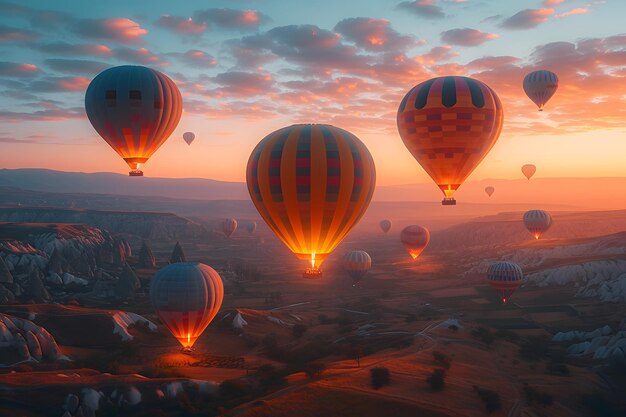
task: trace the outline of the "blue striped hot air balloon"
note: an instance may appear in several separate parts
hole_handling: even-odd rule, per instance
[[[504,261],[500,261],[491,264],[488,268],[487,275],[487,279],[491,287],[497,291],[503,303],[506,303],[514,292],[521,286],[524,281],[524,277],[523,272],[520,266],[512,262]]]
[[[550,71],[544,70],[538,70],[530,73],[526,75],[523,81],[523,88],[528,97],[537,105],[539,111],[543,111],[543,107],[555,93],[558,87],[558,78],[556,74]]]
[[[534,237],[537,240],[541,238],[546,231],[550,228],[552,224],[552,220],[551,215],[547,212],[543,210],[530,210],[524,213],[523,220],[524,224],[529,231]]]
[[[372,263],[371,257],[367,252],[360,250],[354,250],[349,252],[344,256],[343,261],[343,267],[356,284],[365,276],[371,267]]]

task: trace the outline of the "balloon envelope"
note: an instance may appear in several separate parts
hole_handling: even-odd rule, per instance
[[[183,134],[183,138],[185,142],[189,145],[193,142],[195,138],[195,134],[192,132],[186,132]]]
[[[534,237],[537,240],[541,238],[546,231],[550,228],[552,224],[552,220],[551,215],[547,212],[543,210],[529,210],[524,214],[523,219],[524,224],[529,231]]]
[[[487,275],[487,279],[491,287],[495,289],[498,292],[503,303],[506,303],[511,296],[515,291],[524,281],[524,276],[521,268],[516,263],[505,261],[500,261],[491,264],[488,268]]]
[[[230,237],[235,231],[236,230],[238,225],[237,221],[233,218],[226,218],[221,224],[221,229],[224,234],[226,237]]]
[[[558,87],[558,78],[556,74],[550,71],[544,70],[538,70],[530,73],[526,75],[523,81],[523,88],[526,94],[538,107],[539,111],[543,111],[544,106],[555,93]]]
[[[404,228],[401,232],[400,239],[412,259],[416,259],[428,245],[430,238],[430,233],[426,228],[418,225],[411,225]]]
[[[445,196],[443,204],[455,204],[454,193],[478,165],[497,141],[502,127],[503,111],[500,100],[492,89],[480,81],[465,77],[448,76],[430,79],[416,86],[407,93],[400,104],[397,114],[397,125],[399,133],[406,147],[439,187]]]
[[[131,175],[142,175],[138,165],[146,162],[167,139],[175,129],[180,119],[182,110],[182,97],[175,83],[161,72],[142,66],[118,66],[103,71],[92,80],[87,89],[85,97],[85,109],[91,123],[100,136],[123,158],[132,170]]]
[[[525,175],[528,180],[535,174],[536,170],[536,166],[532,164],[524,164],[521,169],[523,174]]]
[[[257,227],[257,223],[256,222],[252,222],[247,224],[246,229],[249,234],[251,234],[255,231]]]
[[[492,194],[494,193],[495,189],[493,186],[489,186],[485,188],[485,191],[488,196],[491,197]]]
[[[384,233],[386,233],[391,229],[392,223],[390,220],[386,219],[381,221],[380,222],[379,224],[381,229]]]
[[[343,262],[343,266],[346,271],[353,279],[355,283],[359,282],[367,273],[371,267],[372,262],[370,256],[367,252],[360,250],[355,250],[347,253],[344,257]]]
[[[223,300],[224,290],[222,281],[218,273],[212,268],[204,264],[195,262],[186,262],[184,263],[173,263],[157,271],[150,285],[150,296],[152,304],[159,318],[184,348],[190,349],[218,312]]]
[[[267,135],[253,151],[248,161],[246,180],[251,199],[264,220],[285,245],[300,259],[309,260],[314,268],[318,267],[343,239],[364,214],[370,202],[375,186],[375,168],[373,159],[364,144],[354,135],[337,127],[319,124],[299,124],[280,129]]]

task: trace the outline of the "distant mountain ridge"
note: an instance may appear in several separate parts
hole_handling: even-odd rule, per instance
[[[24,169],[0,169],[0,186],[11,187],[27,190],[57,193],[78,193],[101,194],[140,197],[153,197],[207,201],[226,200],[249,200],[247,188],[244,182],[232,182],[198,178],[162,178],[140,177],[130,178],[126,175],[113,173],[89,173],[54,171],[55,170],[23,168]],[[565,205],[585,209],[620,209],[626,207],[626,193],[620,193],[615,190],[626,190],[626,177],[611,177],[607,178],[534,178],[530,181],[525,179],[491,179],[466,182],[455,195],[459,203],[502,204],[534,203],[538,205]],[[429,202],[437,203],[442,199],[441,191],[432,183],[422,183],[394,186],[377,186],[373,201],[384,202],[398,201]],[[492,197],[487,197],[484,191],[485,186],[495,186],[495,192]]]

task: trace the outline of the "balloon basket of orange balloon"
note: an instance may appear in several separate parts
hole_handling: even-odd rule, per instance
[[[303,278],[308,279],[317,279],[322,278],[323,274],[320,268],[308,268],[302,273]]]
[[[135,177],[144,176],[143,171],[139,170],[133,170],[129,172],[129,176]]]
[[[456,201],[454,198],[450,197],[447,197],[442,200],[442,205],[446,206],[451,205],[456,205]]]

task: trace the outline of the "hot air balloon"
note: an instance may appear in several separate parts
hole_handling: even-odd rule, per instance
[[[193,142],[195,138],[195,134],[192,132],[186,132],[183,134],[183,138],[185,142],[189,145]]]
[[[139,168],[140,164],[145,163],[168,138],[177,126],[182,113],[182,98],[180,92],[173,81],[161,72],[142,66],[119,66],[105,70],[95,77],[88,86],[85,98],[85,109],[91,123],[100,136],[125,160],[131,169],[129,176],[142,176],[143,172]]]
[[[493,186],[487,186],[485,189],[486,194],[490,197],[494,193],[495,189]]]
[[[524,164],[521,169],[522,173],[526,176],[528,180],[535,174],[536,170],[536,166],[532,164]]]
[[[249,234],[253,234],[257,227],[257,223],[255,222],[251,222],[246,225],[246,229]]]
[[[353,280],[355,285],[365,276],[371,267],[372,262],[371,258],[367,252],[360,250],[354,250],[349,252],[344,256],[343,263],[343,267]]]
[[[544,106],[554,94],[558,87],[558,78],[556,74],[550,71],[544,70],[538,70],[530,73],[526,75],[523,81],[523,88],[526,94],[538,107],[538,111],[543,111]]]
[[[189,351],[196,341],[213,319],[218,312],[222,303],[224,292],[223,283],[218,273],[212,268],[204,264],[196,262],[187,262],[183,263],[173,263],[157,271],[150,285],[150,296],[152,304],[159,318],[179,342],[185,350]]]
[[[334,126],[319,124],[299,124],[280,129],[266,136],[254,149],[248,161],[246,178],[249,193],[256,208],[267,224],[287,247],[300,259],[309,261],[312,265],[303,276],[313,278],[321,277],[320,265],[361,218],[369,205],[375,186],[375,168],[373,159],[365,145],[355,135]]]
[[[543,210],[529,210],[524,214],[523,219],[524,224],[529,231],[534,237],[536,240],[540,239],[547,230],[551,227],[552,223],[552,219],[549,213]]]
[[[415,259],[419,256],[429,243],[430,237],[429,231],[424,227],[417,225],[411,225],[406,227],[401,231],[400,238],[401,241],[412,258]]]
[[[490,264],[487,272],[487,279],[491,287],[497,290],[503,303],[506,303],[514,292],[524,281],[524,276],[520,266],[512,262],[504,261],[501,261]]]
[[[223,220],[221,224],[221,229],[225,236],[229,237],[234,233],[237,228],[238,223],[237,222],[234,218],[228,218],[224,220]]]
[[[454,193],[482,160],[493,146],[498,138],[502,127],[503,113],[501,102],[493,90],[482,82],[467,77],[447,76],[434,78],[417,85],[408,92],[402,100],[397,113],[397,124],[399,133],[406,147],[444,193],[443,205],[455,205]]]
[[[391,228],[392,224],[391,220],[385,219],[381,221],[380,222],[379,224],[381,229],[384,233],[387,233]]]

